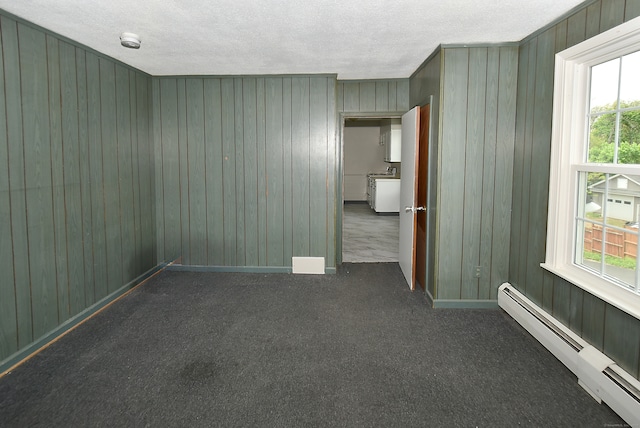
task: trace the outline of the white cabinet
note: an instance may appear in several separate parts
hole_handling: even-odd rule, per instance
[[[370,207],[374,210],[374,198],[375,180],[379,178],[389,178],[390,176],[386,174],[367,174],[368,181],[367,188],[367,201]]]
[[[401,124],[391,123],[393,124],[384,125],[380,127],[381,139],[381,143],[385,148],[385,155],[384,162],[401,162]]]
[[[373,180],[372,199],[372,207],[377,212],[399,212],[400,198],[400,179],[396,178],[377,178]]]

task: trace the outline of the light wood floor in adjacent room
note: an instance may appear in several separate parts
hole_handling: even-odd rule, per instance
[[[379,215],[365,203],[344,203],[343,233],[343,248],[342,261],[347,262],[398,262],[399,215]]]

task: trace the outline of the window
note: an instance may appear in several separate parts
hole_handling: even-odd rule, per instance
[[[640,216],[640,78],[640,17],[563,51],[556,55],[549,211],[546,260],[543,267],[581,287],[636,317],[640,317],[640,249],[638,243]]]

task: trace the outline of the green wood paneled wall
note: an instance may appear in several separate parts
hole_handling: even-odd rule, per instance
[[[509,254],[508,250],[511,201],[511,182],[514,141],[515,108],[518,62],[518,46],[503,46],[496,47],[442,48],[442,101],[439,162],[436,267],[436,300],[496,300],[498,286],[508,278]],[[481,271],[480,278],[474,277],[478,265]]]
[[[410,80],[410,106],[423,106],[431,102],[431,117],[430,130],[432,143],[429,149],[430,164],[428,174],[432,190],[428,196],[431,209],[428,213],[428,226],[429,232],[427,270],[427,291],[431,300],[435,295],[435,283],[436,226],[437,200],[438,166],[437,162],[439,145],[438,146],[440,127],[440,108],[442,55],[439,49],[413,74]]]
[[[0,14],[0,165],[0,302],[0,362],[29,345],[93,304],[155,266],[155,235],[153,231],[153,170],[150,132],[151,78],[60,39],[28,24]]]
[[[291,267],[291,256],[314,256],[325,257],[327,267],[335,267],[336,159],[336,79],[332,76],[250,77],[220,78],[153,78],[153,84],[157,209],[158,261],[182,257],[181,264],[196,266]]]
[[[640,377],[640,320],[620,311],[570,283],[542,269],[539,264],[544,261],[546,236],[553,88],[554,54],[640,15],[640,0],[603,0],[591,2],[565,19],[537,34],[524,40],[520,48],[517,97],[516,139],[514,155],[513,194],[513,208],[511,222],[509,280],[513,285],[574,331],[613,359],[635,377]]]
[[[431,203],[434,212],[431,255],[436,260],[428,260],[429,273],[428,290],[438,307],[439,301],[472,300],[496,300],[498,286],[508,278],[508,252],[511,193],[512,158],[513,154],[518,53],[518,46],[443,48],[437,52],[411,77],[411,104],[425,104],[433,94],[432,144],[431,155],[437,158],[435,169],[429,172],[432,185]],[[479,279],[474,276],[478,265],[482,271]]]
[[[405,112],[409,110],[409,79],[389,79],[385,80],[348,80],[338,81],[337,88],[337,111],[349,113],[356,112]]]

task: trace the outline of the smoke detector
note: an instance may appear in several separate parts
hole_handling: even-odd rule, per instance
[[[141,41],[140,42],[140,37],[136,34],[128,32],[124,32],[120,35],[121,45],[127,48],[135,49],[139,49]]]

